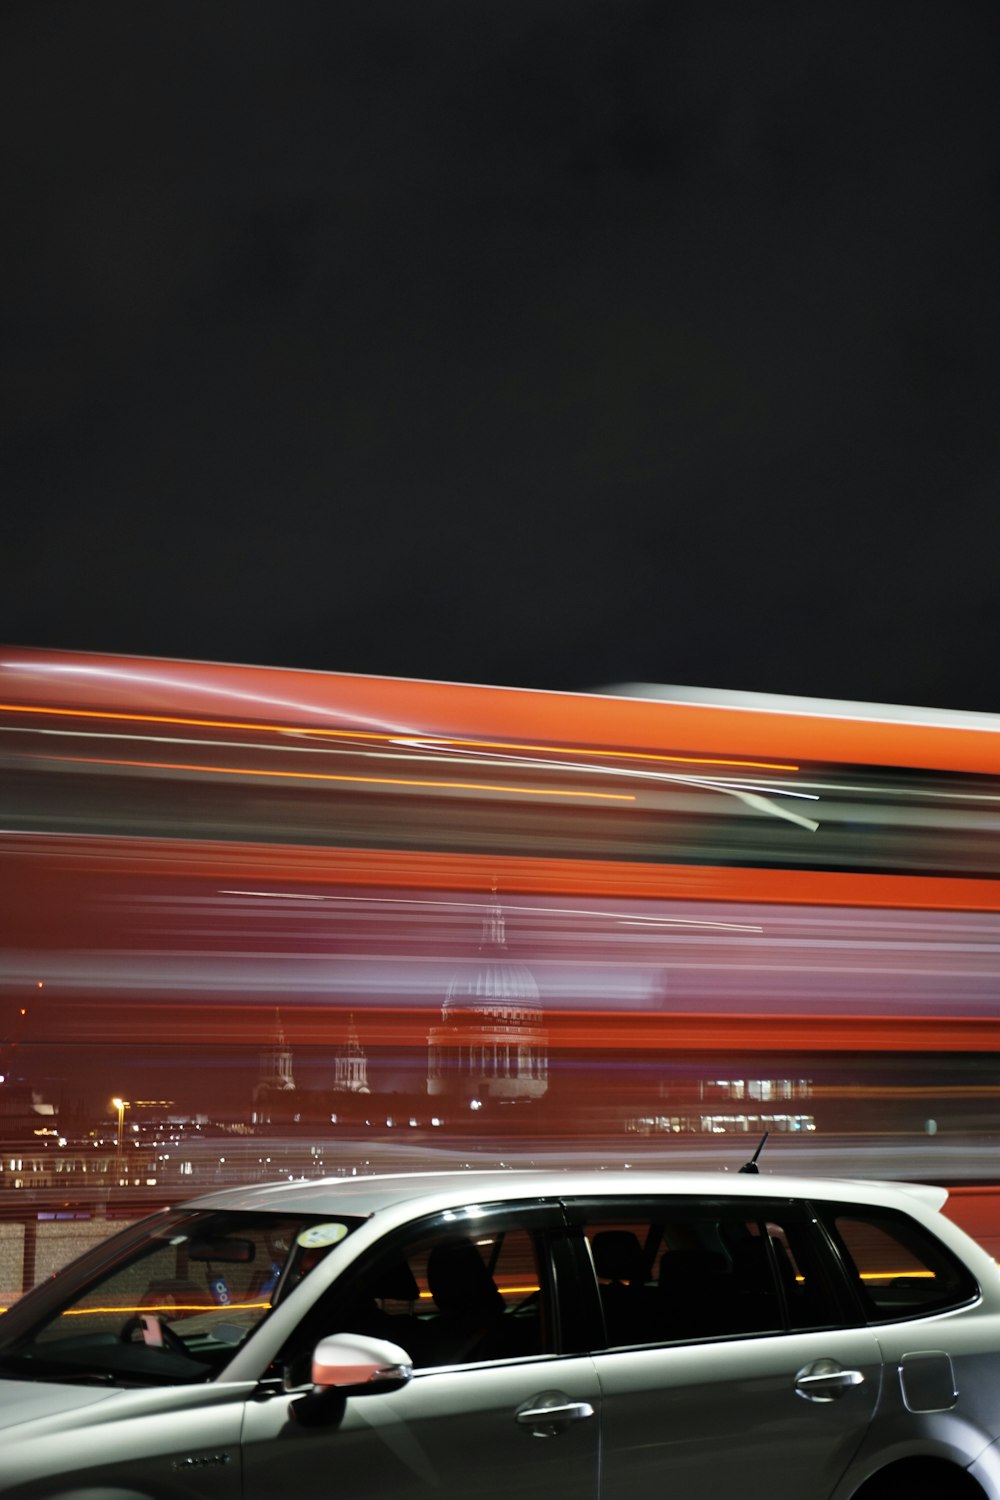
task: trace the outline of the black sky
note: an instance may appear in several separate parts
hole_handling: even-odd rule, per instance
[[[1000,710],[999,637],[1000,13],[994,3],[513,0],[131,3],[22,0],[0,22],[0,111],[6,268],[0,281],[5,491],[0,639],[17,643],[556,687],[643,680]]]

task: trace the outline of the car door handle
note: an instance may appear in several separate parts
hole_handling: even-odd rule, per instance
[[[861,1385],[865,1378],[861,1370],[845,1369],[831,1359],[821,1359],[797,1371],[794,1382],[795,1393],[804,1399],[819,1403],[836,1400],[848,1389]]]
[[[543,1437],[556,1436],[565,1431],[570,1423],[588,1419],[595,1415],[593,1405],[586,1401],[575,1401],[563,1391],[547,1391],[538,1394],[517,1408],[514,1418],[518,1425],[530,1428],[535,1436]]]

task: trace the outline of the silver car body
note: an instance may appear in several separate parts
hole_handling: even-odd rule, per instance
[[[346,1500],[386,1493],[398,1500],[545,1496],[545,1500],[613,1500],[647,1484],[695,1500],[736,1492],[745,1500],[838,1500],[896,1494],[917,1463],[932,1477],[936,1495],[1000,1495],[1000,1272],[991,1257],[939,1212],[947,1193],[936,1187],[721,1173],[470,1171],[303,1182],[228,1189],[182,1206],[194,1210],[348,1218],[357,1225],[262,1320],[211,1378],[179,1384],[74,1383],[57,1379],[0,1379],[0,1493],[66,1500],[306,1500],[329,1493]],[[904,1216],[966,1269],[975,1293],[946,1311],[739,1337],[612,1341],[600,1335],[533,1354],[435,1364],[400,1373],[410,1353],[402,1343],[332,1340],[325,1354],[328,1371],[353,1358],[382,1368],[370,1391],[289,1387],[276,1363],[310,1313],[376,1256],[421,1225],[449,1223],[466,1231],[503,1220],[510,1207],[552,1225],[575,1203],[611,1222],[619,1206],[662,1200],[700,1204],[723,1200],[754,1215],[759,1203],[804,1205],[807,1218],[833,1203]],[[554,1228],[552,1277],[566,1325],[595,1292],[569,1213],[565,1235]],[[13,1333],[65,1306],[70,1266],[0,1317],[0,1362]]]

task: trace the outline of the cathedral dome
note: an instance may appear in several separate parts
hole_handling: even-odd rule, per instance
[[[504,915],[494,893],[494,899],[484,918],[480,951],[483,957],[460,970],[450,982],[442,1007],[442,1017],[446,1019],[460,1013],[477,1013],[511,1021],[538,1022],[541,1018],[540,994],[532,972],[525,964],[507,960]]]
[[[523,964],[494,959],[488,959],[455,976],[449,985],[442,1009],[446,1015],[461,1011],[495,1012],[501,1010],[513,1011],[520,1014],[531,1013],[534,1018],[540,1017],[541,1010],[539,991],[531,970]]]
[[[504,916],[494,887],[492,903],[486,909],[478,958],[468,959],[453,975],[442,1003],[441,1024],[431,1028],[428,1037],[428,1096],[456,1100],[462,1107],[481,1108],[484,1101],[515,1105],[544,1097],[548,1086],[547,1040],[538,985],[527,965],[507,958]]]

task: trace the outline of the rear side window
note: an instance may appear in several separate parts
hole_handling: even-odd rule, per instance
[[[879,1323],[914,1317],[962,1305],[978,1296],[978,1284],[964,1265],[924,1227],[902,1213],[890,1210],[842,1205],[817,1205],[817,1213],[832,1235],[857,1290],[868,1322]]]
[[[608,1347],[727,1338],[836,1326],[852,1316],[841,1300],[822,1245],[801,1204],[663,1199],[629,1215],[612,1215],[605,1206],[581,1214],[602,1304]]]

